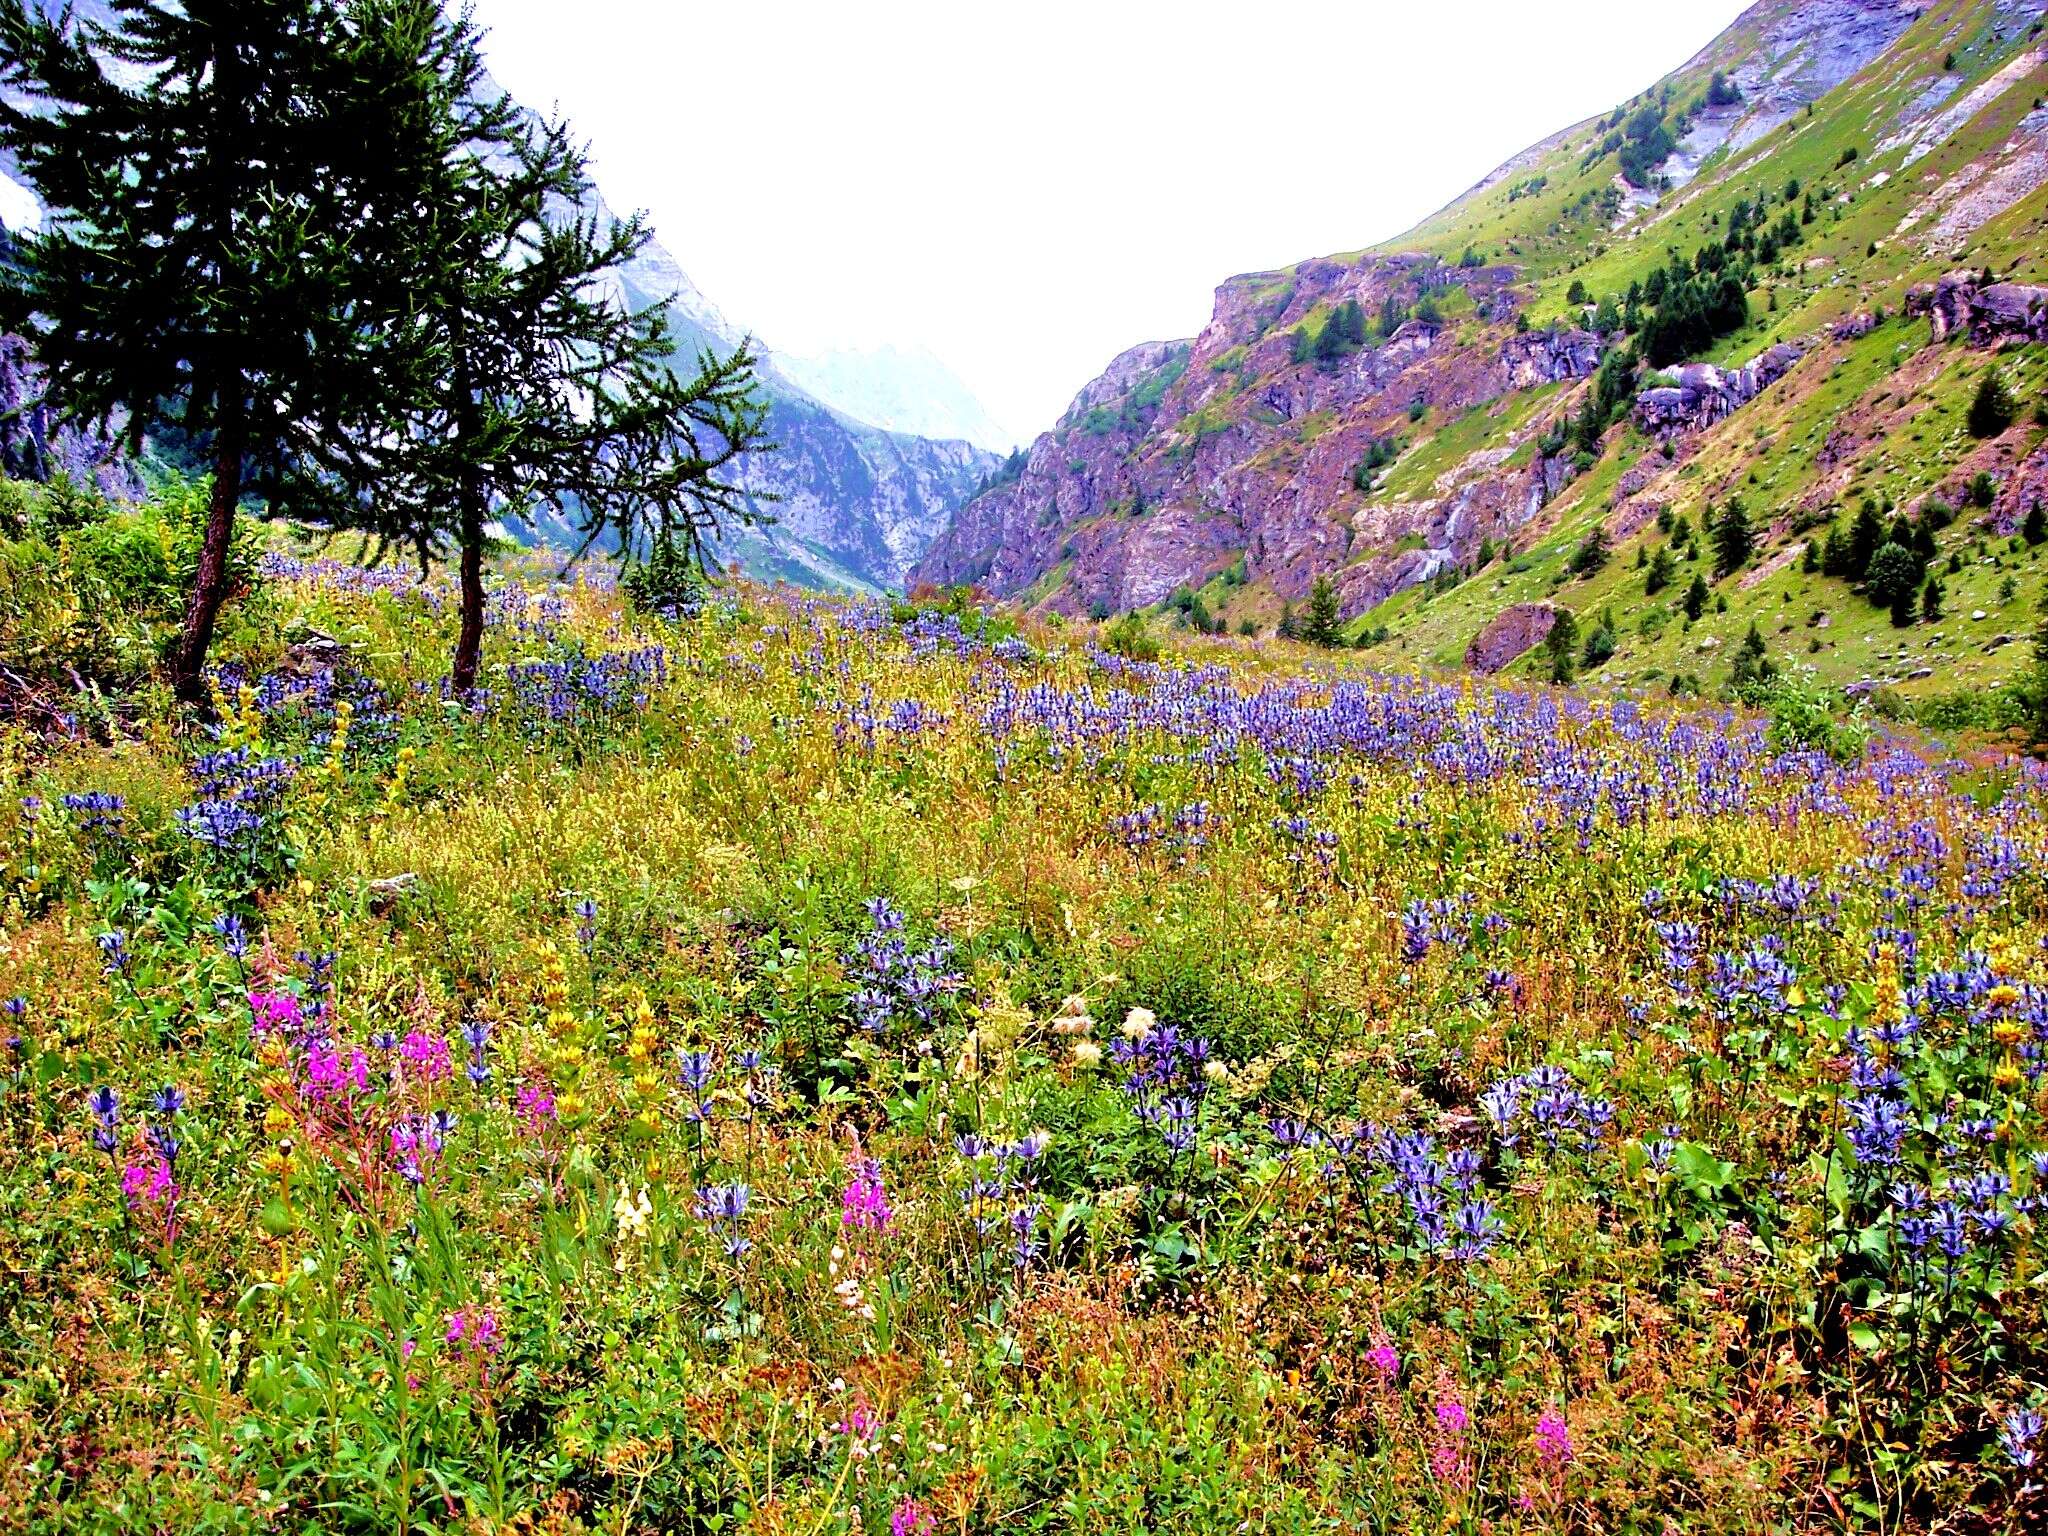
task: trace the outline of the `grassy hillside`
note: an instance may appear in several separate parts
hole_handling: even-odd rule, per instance
[[[2048,353],[2036,335],[1956,337],[1939,346],[1926,316],[1905,316],[1909,293],[1960,269],[2019,285],[2048,283],[2048,49],[2036,8],[1989,0],[1948,0],[1914,10],[1865,0],[1760,4],[1697,59],[1641,96],[1530,151],[1422,226],[1385,246],[1234,280],[1155,419],[1110,396],[1091,413],[1127,430],[1098,441],[1063,423],[1023,482],[991,499],[1010,527],[1054,517],[1062,539],[997,552],[994,589],[1075,612],[1139,605],[1185,615],[1191,592],[1223,627],[1268,632],[1323,574],[1342,592],[1349,638],[1375,637],[1401,665],[1459,666],[1472,639],[1514,603],[1549,602],[1597,628],[1611,609],[1617,645],[1601,676],[1629,687],[1720,686],[1729,649],[1755,624],[1779,662],[1796,659],[1832,685],[1881,685],[1907,700],[2010,678],[2042,589],[2036,542],[2011,543],[2048,489]],[[1929,501],[1942,617],[1893,630],[1859,571],[1833,577],[1803,569],[1804,545],[1852,522],[1865,500],[1914,521]],[[1705,363],[1733,370],[1784,344],[1805,351],[1795,367],[1722,419],[1680,429],[1645,429],[1628,407],[1634,392],[1665,384],[1664,364]],[[1677,519],[1702,530],[1739,497],[1759,536],[1750,560],[1722,580],[1698,623],[1672,616],[1681,592],[1649,595],[1642,576]],[[1513,348],[1555,335],[1636,365],[1604,431],[1572,441],[1596,386],[1582,358],[1551,382],[1498,371]],[[1670,344],[1656,290],[1677,261],[1708,285],[1736,272],[1738,318]],[[1970,403],[1995,368],[2018,406],[2011,428],[1979,437],[1966,430]],[[1372,328],[1355,356],[1319,344],[1344,294],[1362,295]],[[1595,576],[1574,576],[1570,559],[1599,526],[1613,557]],[[1166,604],[1127,572],[1136,559],[1180,587]],[[1126,505],[1135,485],[1145,516],[1079,518],[1067,509]],[[945,575],[980,579],[980,567],[962,558]]]

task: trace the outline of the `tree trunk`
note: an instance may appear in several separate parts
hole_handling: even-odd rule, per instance
[[[241,487],[246,428],[237,397],[225,395],[221,420],[216,430],[214,479],[201,553],[172,666],[172,683],[177,700],[205,711],[211,708],[205,677],[205,665],[219,611],[228,595],[229,559]]]
[[[460,495],[460,629],[451,678],[452,690],[457,698],[464,698],[476,687],[484,625],[484,594],[481,573],[485,517],[483,489],[473,476],[464,473]]]

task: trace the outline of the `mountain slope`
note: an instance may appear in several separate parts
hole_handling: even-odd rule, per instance
[[[1997,642],[2028,622],[2037,550],[1996,548],[2048,488],[2048,463],[2032,410],[2048,367],[2034,306],[2048,313],[2043,231],[2048,212],[2048,79],[2037,7],[2004,0],[1768,0],[1649,93],[1533,147],[1395,243],[1226,281],[1199,337],[1127,351],[1033,447],[1019,470],[962,509],[913,577],[967,582],[1074,614],[1160,605],[1263,628],[1329,573],[1354,635],[1377,635],[1408,660],[1496,669],[1543,635],[1560,609],[1612,634],[1614,681],[1688,683],[1756,625],[1774,650],[1798,653],[1831,678],[1945,686],[2002,676],[2023,648]],[[1850,581],[1804,570],[1805,548],[1871,501],[1884,518],[1975,495],[1991,502],[1929,535],[1950,619],[1893,630]],[[1695,571],[1713,572],[1697,529],[1739,497],[1760,545],[1693,623],[1676,606]],[[1968,407],[1993,357],[2025,407],[2008,429],[1981,440],[1962,430]],[[1964,264],[2012,280],[2001,289],[1953,282],[1938,307],[1926,288]],[[1648,592],[1660,549],[1677,574],[1674,586]],[[1596,527],[1607,546],[1577,558]]]
[[[884,430],[828,407],[780,369],[771,355],[761,371],[771,408],[769,432],[779,451],[749,458],[737,477],[759,511],[776,519],[773,527],[735,533],[725,544],[725,556],[765,579],[785,578],[807,586],[869,591],[901,587],[909,564],[923,552],[950,514],[999,462],[996,456],[967,442]],[[702,346],[728,351],[745,337],[697,287],[667,248],[656,240],[620,272],[619,287],[633,305],[669,303],[681,366],[689,366]],[[33,189],[23,186],[11,158],[0,152],[0,231],[33,227],[42,216]],[[508,520],[515,535],[542,542],[573,546],[571,531],[544,514],[532,521]],[[70,8],[82,20],[108,21],[112,15],[103,0],[38,0],[49,14]],[[609,216],[601,194],[594,194],[582,212]]]

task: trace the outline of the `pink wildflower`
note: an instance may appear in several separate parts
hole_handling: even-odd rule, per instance
[[[151,1214],[160,1224],[167,1243],[175,1237],[176,1226],[175,1213],[181,1190],[174,1177],[170,1163],[159,1154],[146,1160],[129,1164],[122,1173],[121,1185],[125,1201],[131,1213],[138,1218]]]
[[[302,1015],[298,998],[290,992],[252,990],[248,995],[252,1035],[259,1038],[275,1032],[292,1032],[300,1026]]]
[[[936,1528],[935,1516],[914,1498],[905,1497],[892,1514],[890,1521],[890,1536],[929,1536]]]
[[[888,1202],[879,1163],[872,1159],[861,1159],[856,1164],[853,1176],[843,1192],[842,1207],[842,1225],[849,1230],[888,1231],[893,1223],[893,1213]]]
[[[524,1130],[529,1134],[535,1134],[556,1118],[556,1106],[554,1096],[545,1085],[530,1085],[519,1088],[515,1108]]]
[[[345,1098],[368,1087],[368,1062],[362,1050],[351,1050],[345,1059],[339,1049],[331,1045],[319,1044],[309,1049],[305,1069],[307,1093],[313,1098],[324,1099],[338,1096]]]
[[[1464,1436],[1471,1422],[1465,1406],[1454,1398],[1439,1401],[1435,1406],[1435,1434],[1431,1454],[1432,1469],[1440,1480],[1462,1487],[1467,1477],[1464,1452]]]
[[[452,1070],[450,1046],[444,1038],[428,1031],[416,1029],[406,1035],[399,1048],[402,1059],[412,1067],[424,1081],[435,1082],[447,1078]]]
[[[1367,1363],[1382,1383],[1390,1383],[1398,1376],[1400,1365],[1398,1351],[1388,1342],[1382,1341],[1366,1352]]]
[[[1539,1454],[1544,1461],[1555,1466],[1561,1466],[1570,1462],[1574,1456],[1569,1424],[1556,1408],[1548,1408],[1539,1418],[1535,1433],[1535,1437]]]
[[[881,1436],[880,1421],[864,1398],[857,1398],[843,1420],[832,1425],[833,1431],[848,1437],[848,1454],[856,1460],[868,1458]]]
[[[448,1314],[444,1338],[460,1357],[491,1357],[497,1355],[503,1346],[495,1313],[488,1309],[464,1308]]]

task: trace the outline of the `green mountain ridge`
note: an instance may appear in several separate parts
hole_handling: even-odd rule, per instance
[[[1574,657],[1617,685],[1712,685],[1754,624],[1773,657],[1812,665],[1826,681],[1922,691],[1989,684],[2012,674],[2041,589],[2039,548],[2022,534],[2048,486],[2043,400],[2048,270],[2048,66],[2039,7],[1992,0],[1909,6],[1878,0],[1769,0],[1649,92],[1534,146],[1396,242],[1228,280],[1200,337],[1127,352],[1030,451],[957,515],[912,580],[977,582],[996,594],[1075,614],[1164,607],[1186,621],[1264,633],[1326,575],[1339,590],[1347,638],[1376,638],[1400,664],[1541,671],[1556,660],[1536,645],[1560,612],[1605,640]],[[1806,569],[1864,506],[1918,544],[1913,621],[1896,627],[1856,573]],[[1707,530],[1737,500],[1754,532],[1749,558],[1719,578]],[[1970,407],[1993,369],[2017,407],[1999,431],[1973,435]],[[1697,619],[1682,604],[1695,572],[1710,589]],[[1677,578],[1650,591],[1652,566]]]

